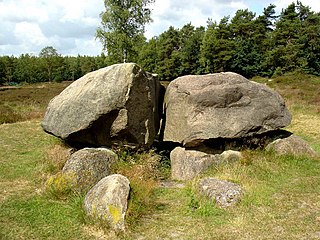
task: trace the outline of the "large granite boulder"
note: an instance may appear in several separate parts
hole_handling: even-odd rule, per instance
[[[278,139],[267,145],[266,150],[269,151],[273,151],[278,154],[281,155],[285,155],[287,154],[297,156],[303,156],[303,155],[312,157],[316,157],[318,155],[317,154],[313,148],[309,145],[309,143],[304,140],[300,137],[293,135],[290,136],[282,139]]]
[[[283,98],[276,92],[265,85],[250,81],[238,74],[228,72],[226,73],[221,73],[198,76],[191,75],[178,78],[170,83],[167,89],[165,97],[165,109],[166,119],[164,131],[164,141],[175,142],[182,144],[187,147],[192,147],[197,146],[207,140],[218,139],[228,139],[243,138],[274,131],[286,126],[291,122],[291,116],[285,105]]]
[[[72,145],[77,145],[109,146],[113,144],[124,143],[132,144],[138,146],[147,147],[151,145],[158,131],[159,125],[159,107],[162,103],[159,102],[160,83],[156,77],[144,71],[137,65],[133,63],[117,64],[87,74],[73,83],[53,99],[49,103],[42,125],[43,129],[47,132],[68,141]]]
[[[72,188],[78,191],[83,192],[87,191],[103,178],[111,174],[111,170],[112,164],[116,163],[119,157],[111,150],[104,148],[84,148],[72,154],[65,164],[63,168],[62,173],[68,175],[72,178]]]
[[[125,177],[119,174],[115,174],[104,178],[99,181],[87,194],[85,198],[83,207],[86,213],[94,219],[99,219],[108,223],[114,230],[121,231],[125,230],[125,215],[127,210],[129,194],[130,190],[130,184],[129,180]]]

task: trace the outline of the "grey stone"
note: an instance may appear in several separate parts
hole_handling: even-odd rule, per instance
[[[227,150],[225,151],[220,155],[221,161],[226,163],[226,162],[230,163],[233,162],[237,162],[241,160],[242,158],[243,160],[243,156],[241,152],[232,150]]]
[[[71,176],[73,181],[72,186],[76,191],[84,192],[88,190],[95,185],[98,181],[107,176],[111,174],[111,165],[118,161],[118,156],[111,150],[104,148],[84,148],[72,154],[71,156],[65,164],[63,168],[62,173]]]
[[[318,155],[315,151],[306,141],[299,137],[294,135],[282,139],[278,139],[267,145],[266,150],[269,151],[273,151],[279,155],[283,155],[288,154],[296,156],[306,155],[308,156],[315,157]]]
[[[87,194],[85,198],[83,207],[86,213],[94,219],[99,219],[108,223],[109,223],[110,227],[117,231],[125,231],[125,215],[127,210],[129,193],[130,191],[130,184],[129,180],[125,177],[119,174],[115,174],[106,177],[100,180]]]
[[[229,163],[238,161],[242,158],[242,154],[240,152],[231,150],[224,151],[222,154],[211,154],[199,151],[200,150],[191,150],[180,147],[176,147],[175,149],[171,151],[170,155],[171,165],[171,178],[174,180],[184,180],[182,181],[190,180],[199,175],[205,171],[213,165],[218,165],[224,163]]]
[[[181,147],[177,147],[171,151],[170,155],[171,165],[171,178],[174,180],[190,180],[206,170],[212,165],[220,161],[219,155],[209,154],[195,150],[187,150]]]
[[[112,65],[87,74],[70,85],[50,102],[47,108],[42,124],[43,129],[47,132],[63,139],[74,145],[78,144],[100,146],[111,146],[112,144],[127,143],[136,146],[149,147],[153,142],[159,127],[159,104],[159,94],[161,87],[157,78],[144,71],[137,65],[133,63]]]
[[[164,102],[165,107],[166,119],[164,130],[164,141],[175,142],[180,143],[187,147],[192,147],[200,145],[206,140],[223,138],[228,139],[242,138],[277,130],[288,125],[291,121],[291,116],[285,105],[283,98],[276,92],[264,85],[250,81],[240,75],[228,72],[224,73],[211,74],[200,76],[188,76],[180,77],[171,82],[167,89]]]
[[[243,192],[242,187],[234,183],[223,180],[221,180],[213,178],[205,178],[200,180],[198,185],[200,193],[201,194],[216,202],[217,205],[223,208],[224,208],[236,205],[241,199]]]

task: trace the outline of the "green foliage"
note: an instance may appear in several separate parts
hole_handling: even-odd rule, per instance
[[[131,61],[136,53],[135,45],[143,40],[144,26],[147,23],[151,21],[151,11],[148,7],[149,4],[154,3],[154,0],[131,0],[127,1],[105,0],[104,2],[106,10],[101,15],[101,24],[102,26],[97,29],[97,38],[99,38],[103,45],[105,50],[108,52],[109,62],[112,63],[126,62],[127,60]]]
[[[171,80],[178,76],[178,68],[180,63],[179,58],[179,50],[180,44],[179,31],[173,27],[170,27],[169,29],[160,35],[158,41],[157,45],[158,57],[157,65],[155,71],[159,74],[159,78],[165,80]]]
[[[256,76],[277,76],[298,70],[312,74],[319,75],[320,63],[320,34],[320,14],[312,12],[309,8],[298,1],[293,3],[283,10],[280,16],[275,15],[275,5],[271,4],[264,9],[263,13],[259,16],[248,10],[238,10],[232,19],[228,16],[221,19],[219,23],[209,20],[206,30],[202,27],[195,29],[191,24],[187,24],[180,29],[170,28],[163,33],[147,42],[139,52],[139,63],[149,71],[158,73],[161,80],[171,80],[179,76],[190,74],[212,73],[224,71],[232,71],[243,75],[249,78]]]
[[[56,53],[56,50],[52,48],[53,53],[43,51],[40,56],[35,56],[31,54],[22,54],[21,56],[17,57],[0,56],[0,85],[9,85],[12,83],[33,83],[50,81],[59,82],[67,80],[71,80],[73,81],[92,71],[102,68],[108,65],[107,59],[104,54],[95,57],[91,56],[81,56],[73,57],[67,56],[63,57]]]
[[[57,67],[59,59],[59,54],[58,54],[56,49],[51,46],[47,46],[40,51],[39,56],[42,60],[43,67],[47,70],[46,71],[47,79],[49,82],[53,80],[53,71],[57,69]]]

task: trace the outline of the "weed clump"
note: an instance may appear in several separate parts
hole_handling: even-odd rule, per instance
[[[53,197],[57,199],[62,200],[66,199],[74,192],[73,188],[75,180],[75,175],[71,174],[61,173],[55,174],[57,175],[52,176],[47,180],[46,185],[46,189],[48,194]]]

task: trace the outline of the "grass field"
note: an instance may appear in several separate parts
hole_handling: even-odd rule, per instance
[[[115,170],[127,175],[134,185],[135,194],[130,206],[128,231],[124,235],[117,236],[100,225],[95,225],[85,217],[82,208],[83,196],[74,194],[59,198],[51,194],[46,187],[46,180],[61,169],[68,155],[66,147],[58,140],[42,131],[40,124],[45,108],[51,97],[59,93],[69,83],[53,84],[31,85],[16,89],[0,90],[0,118],[5,119],[1,121],[0,130],[0,239],[255,239],[320,239],[320,158],[284,156],[280,157],[263,151],[244,151],[245,158],[241,162],[210,169],[204,174],[235,182],[244,187],[245,196],[238,206],[227,209],[219,209],[207,200],[199,198],[194,190],[194,182],[186,183],[185,187],[168,188],[159,186],[159,181],[169,180],[167,161],[152,153],[135,154],[121,153],[124,160]],[[302,75],[278,77],[272,80],[259,78],[254,79],[275,89],[283,95],[293,116],[293,122],[287,129],[307,140],[320,154],[320,78]],[[11,118],[12,113],[17,114],[16,118]]]
[[[11,123],[35,119],[42,119],[45,109],[49,102],[52,98],[60,93],[64,88],[70,84],[70,82],[64,82],[62,83],[42,83],[17,87],[13,87],[9,88],[5,87],[0,87],[0,124],[5,123]]]

